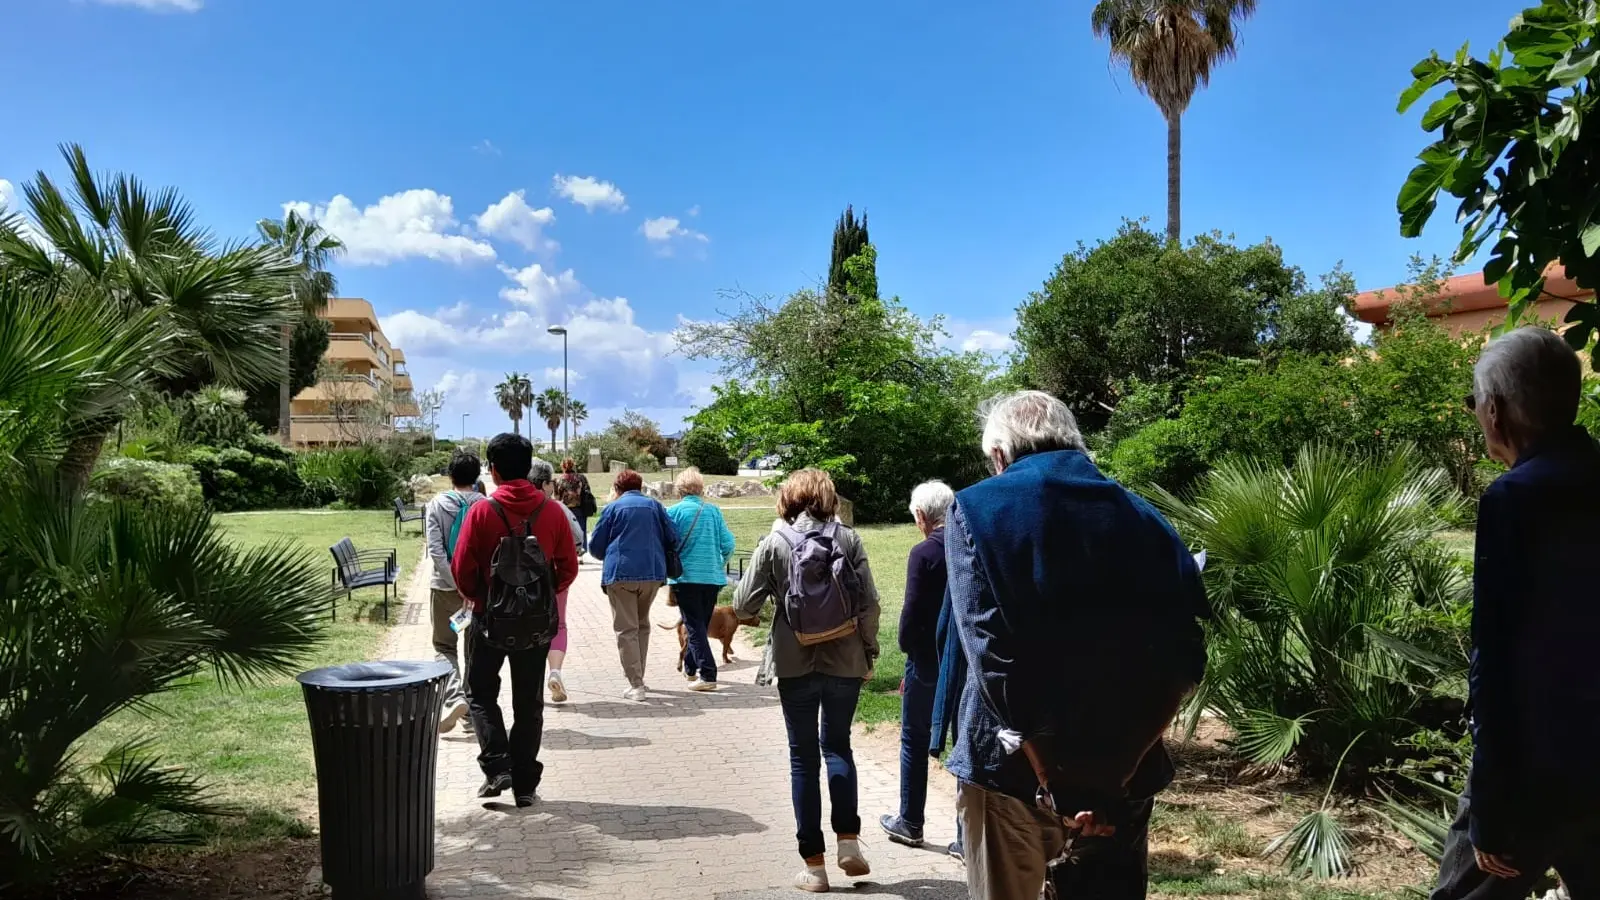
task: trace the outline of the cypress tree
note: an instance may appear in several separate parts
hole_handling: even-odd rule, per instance
[[[858,220],[853,213],[853,206],[847,206],[846,211],[841,215],[834,232],[828,280],[829,291],[844,293],[848,292],[847,280],[844,266],[845,262],[860,252],[869,242],[867,217],[864,213]]]

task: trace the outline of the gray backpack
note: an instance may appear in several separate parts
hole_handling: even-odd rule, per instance
[[[831,522],[818,529],[802,532],[790,525],[777,531],[791,549],[789,580],[782,607],[784,618],[799,643],[804,647],[835,640],[852,634],[858,629],[857,599],[860,586],[837,537],[838,524]]]

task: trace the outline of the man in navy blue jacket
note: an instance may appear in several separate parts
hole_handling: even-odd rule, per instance
[[[1474,409],[1491,456],[1512,467],[1487,489],[1480,500],[1476,540],[1469,696],[1474,747],[1471,770],[1445,850],[1435,900],[1519,900],[1553,866],[1575,900],[1600,896],[1600,771],[1594,758],[1600,742],[1600,684],[1593,662],[1600,649],[1600,594],[1595,585],[1594,542],[1600,531],[1600,448],[1575,421],[1581,389],[1581,364],[1561,336],[1541,328],[1521,328],[1491,343],[1480,356],[1468,405]]]
[[[1101,879],[1094,893],[1122,898],[1144,896],[1144,837],[1152,797],[1171,780],[1172,770],[1159,739],[1183,696],[1204,674],[1205,654],[1198,618],[1209,614],[1197,565],[1170,525],[1150,505],[1103,476],[1089,460],[1072,414],[1060,400],[1038,391],[998,398],[987,415],[982,446],[998,475],[960,492],[947,524],[947,564],[953,614],[969,670],[959,709],[956,746],[946,767],[961,781],[957,804],[964,828],[969,892],[977,900],[1036,900],[1050,864],[1075,840],[1089,853],[1108,842],[1128,864],[1115,867],[1119,879]]]

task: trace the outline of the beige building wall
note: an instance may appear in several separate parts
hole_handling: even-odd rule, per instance
[[[376,403],[380,397],[392,391],[394,402],[389,416],[377,424],[379,432],[392,432],[394,419],[419,416],[420,412],[413,397],[413,382],[406,367],[405,354],[384,335],[371,303],[361,298],[333,298],[321,317],[330,323],[329,345],[323,359],[339,366],[342,373],[334,384],[324,380],[298,393],[291,402],[291,443],[304,447],[353,442],[358,431],[351,422],[350,408],[365,403]]]

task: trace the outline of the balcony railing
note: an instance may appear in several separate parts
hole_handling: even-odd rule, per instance
[[[342,375],[334,376],[331,380],[343,382],[359,382],[367,384],[375,389],[380,387],[378,380],[370,374],[349,373]]]
[[[369,334],[361,333],[330,332],[329,340],[347,340],[351,341],[358,340],[363,342],[370,348],[377,352],[378,348],[374,340]]]

